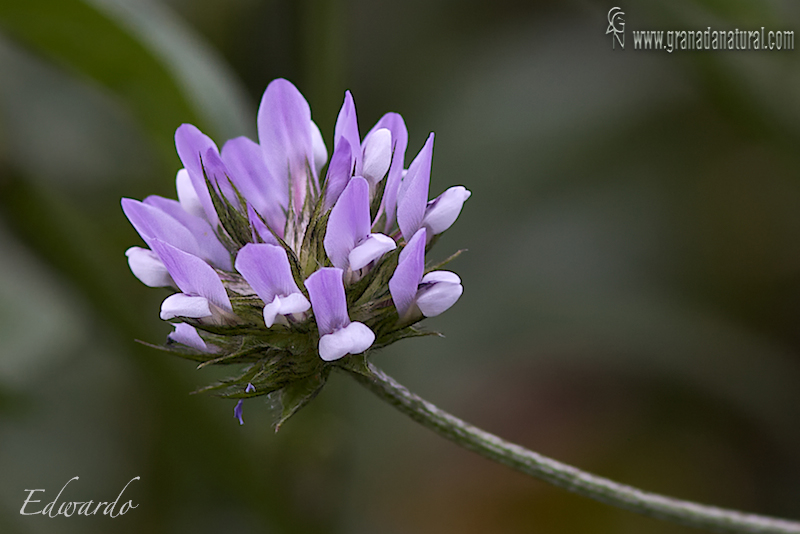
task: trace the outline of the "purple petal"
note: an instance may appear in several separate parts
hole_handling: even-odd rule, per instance
[[[168,335],[168,339],[195,349],[202,352],[215,352],[216,347],[210,348],[208,346],[194,327],[186,323],[179,323],[175,325],[175,330]]]
[[[445,231],[453,224],[459,215],[465,201],[471,196],[471,192],[462,186],[454,186],[447,190],[438,197],[427,204],[425,215],[422,223],[429,231],[429,235],[432,237]]]
[[[265,304],[270,304],[276,297],[286,297],[293,294],[301,294],[292,275],[290,264],[286,252],[282,247],[270,244],[255,244],[251,243],[246,245],[238,252],[235,264],[236,269],[245,279]]]
[[[352,176],[353,168],[350,143],[342,137],[337,144],[328,167],[325,190],[325,196],[324,207],[325,211],[331,208],[336,202]]]
[[[422,227],[412,237],[400,254],[397,268],[389,282],[389,289],[396,308],[401,319],[407,316],[414,305],[418,289],[424,270],[424,257],[426,241],[426,230]]]
[[[313,120],[310,121],[312,145],[314,168],[316,175],[318,176],[327,161],[327,150],[319,128]]]
[[[321,268],[306,279],[305,285],[308,290],[319,332],[322,337],[350,324],[343,281],[343,270],[336,268]]]
[[[387,252],[396,248],[396,242],[390,237],[382,234],[377,233],[370,234],[351,250],[348,256],[350,268],[355,271],[363,268],[373,261],[378,259]]]
[[[213,316],[213,312],[210,306],[209,300],[201,296],[193,296],[183,293],[176,293],[166,298],[162,303],[160,317],[163,320],[168,320],[177,317],[195,318],[199,319]]]
[[[358,242],[367,236],[370,230],[369,186],[366,180],[360,177],[354,177],[346,186],[330,213],[324,243],[324,248],[333,265],[338,268],[345,270],[349,267],[349,255]]]
[[[344,101],[337,118],[334,135],[334,146],[338,145],[340,137],[346,139],[350,145],[355,162],[355,175],[361,175],[361,141],[358,126],[355,106],[351,92],[346,90]]]
[[[397,214],[398,224],[405,239],[408,240],[422,225],[428,200],[428,195],[432,158],[434,134],[431,133],[424,146],[411,164],[407,173],[400,186],[398,193],[398,203]]]
[[[275,237],[259,215],[255,211],[252,205],[248,205],[248,217],[251,227],[253,230],[253,238],[254,242],[257,242],[259,237],[264,243],[278,245],[279,243]],[[280,230],[275,232],[281,237],[284,233],[282,227]]]
[[[163,263],[156,254],[150,250],[139,247],[131,247],[125,253],[128,258],[129,266],[132,272],[141,282],[150,287],[166,287],[174,285],[172,279]]]
[[[239,399],[236,404],[234,408],[234,417],[238,419],[241,426],[242,425],[244,424],[243,417],[243,399]]]
[[[448,309],[459,299],[463,292],[463,288],[460,278],[454,273],[447,271],[434,271],[427,274],[422,278],[419,290],[416,299],[417,305],[422,313],[427,317],[433,317],[442,313]]]
[[[176,130],[175,139],[177,152],[187,172],[206,217],[212,227],[216,227],[219,221],[206,184],[201,158],[204,158],[208,151],[218,151],[215,143],[192,124],[183,124]]]
[[[239,421],[241,426],[244,424],[243,417],[243,399],[239,399],[234,409],[234,415]],[[255,387],[250,383],[248,383],[245,389],[245,393],[249,393],[255,391]]]
[[[294,85],[284,79],[277,79],[269,84],[262,98],[257,117],[259,142],[264,151],[268,168],[278,182],[288,188],[291,183],[294,209],[299,212],[304,204],[308,169],[314,169],[312,134],[310,125],[311,115],[308,103]]]
[[[174,200],[153,195],[146,198],[143,203],[156,208],[167,214],[186,227],[196,240],[199,248],[199,256],[218,268],[230,271],[232,267],[231,255],[221,242],[205,219],[188,214],[179,202]],[[162,239],[162,241],[169,242],[168,240]]]
[[[285,212],[288,207],[288,189],[284,183],[282,184],[269,172],[263,150],[258,144],[245,137],[240,137],[229,140],[222,148],[222,159],[231,174],[231,178],[239,191],[245,198],[249,206],[254,207],[256,211],[262,215],[266,221],[275,232],[282,236],[286,220]]]
[[[375,339],[375,334],[365,324],[358,322],[352,322],[347,326],[329,334],[324,335],[320,338],[319,347],[319,353],[321,358],[325,361],[333,361],[339,359],[348,354],[358,354],[368,349],[373,343]]]
[[[121,202],[124,213],[145,242],[153,249],[152,242],[157,239],[194,255],[201,255],[201,250],[197,240],[187,228],[174,218],[156,207],[131,199],[123,198]]]
[[[366,136],[365,144],[369,141],[370,137],[381,128],[385,128],[390,131],[393,145],[393,154],[391,164],[389,169],[383,201],[384,211],[387,217],[384,231],[389,232],[395,221],[397,196],[404,168],[404,163],[408,140],[408,133],[402,117],[398,113],[391,112],[384,115]]]
[[[232,307],[223,284],[215,270],[199,257],[189,254],[158,240],[153,240],[152,246],[154,251],[161,258],[179,289],[187,295],[203,297],[221,309],[232,312]]]

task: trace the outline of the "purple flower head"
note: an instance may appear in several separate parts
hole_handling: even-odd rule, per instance
[[[361,138],[353,96],[348,90],[334,126],[331,158],[305,98],[290,81],[279,79],[270,83],[263,95],[256,120],[258,141],[239,136],[219,145],[193,125],[182,124],[175,133],[176,148],[182,164],[175,177],[177,200],[152,195],[143,200],[122,199],[122,209],[146,245],[128,248],[126,254],[132,273],[148,286],[178,289],[161,304],[161,318],[175,323],[165,348],[202,365],[239,365],[240,374],[205,389],[238,401],[233,413],[242,424],[242,398],[275,393],[287,418],[317,394],[332,368],[367,358],[371,350],[420,333],[415,324],[450,309],[464,291],[460,278],[450,271],[426,271],[425,260],[433,238],[453,225],[470,193],[464,186],[451,187],[434,200],[429,200],[433,146],[433,133],[406,170],[407,128],[400,114],[388,112]]]

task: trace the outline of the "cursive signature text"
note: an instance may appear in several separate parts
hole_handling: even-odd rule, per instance
[[[132,509],[138,506],[129,500],[121,505],[118,510],[116,508],[124,492],[134,480],[140,480],[139,475],[133,478],[122,489],[115,500],[110,502],[100,501],[96,503],[92,500],[80,502],[63,502],[57,505],[62,493],[71,482],[80,478],[76,476],[65,483],[54,500],[50,502],[41,509],[35,511],[35,504],[42,501],[34,498],[36,492],[45,492],[45,489],[26,489],[27,496],[20,510],[20,515],[35,515],[39,514],[52,518],[62,515],[67,518],[77,514],[86,516],[95,515],[102,509],[102,514],[114,518],[123,515]]]

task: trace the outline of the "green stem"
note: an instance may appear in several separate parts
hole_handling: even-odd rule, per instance
[[[342,368],[368,389],[416,421],[461,446],[521,472],[568,490],[602,502],[648,516],[706,530],[728,533],[800,533],[800,522],[767,517],[693,503],[651,493],[585,472],[506,441],[459,419],[417,396],[375,367],[370,364],[359,369]]]

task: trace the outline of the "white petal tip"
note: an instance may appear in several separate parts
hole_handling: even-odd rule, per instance
[[[132,272],[141,282],[150,287],[163,287],[174,286],[174,283],[164,264],[153,251],[139,247],[131,247],[125,253],[128,258],[129,266]]]
[[[336,331],[330,334],[324,335],[320,338],[319,347],[320,357],[325,361],[334,361],[343,357],[348,354],[358,354],[368,349],[373,343],[375,339],[375,335],[365,324],[358,322],[352,322],[347,326]]]
[[[168,297],[163,301],[160,314],[161,320],[168,320],[176,317],[199,318],[209,317],[213,315],[210,303],[206,298],[202,297],[192,296],[181,293],[177,293]]]
[[[366,141],[363,152],[363,161],[362,174],[373,185],[381,181],[388,171],[391,163],[392,153],[392,139],[391,132],[385,128],[380,128],[372,133]]]
[[[458,276],[451,272],[445,271],[434,271],[424,277],[417,295],[416,304],[424,316],[429,317],[433,317],[442,313],[455,304],[463,293],[463,287],[460,283]]]
[[[271,303],[267,304],[264,308],[264,317],[265,323],[268,328],[275,324],[279,315],[282,316],[305,312],[311,307],[310,303],[300,292],[290,294],[286,296],[276,296]]]
[[[391,237],[377,233],[371,234],[360,244],[349,253],[348,259],[351,269],[354,271],[361,269],[373,261],[377,260],[384,254],[396,248],[396,243]]]
[[[443,232],[453,225],[458,217],[466,200],[471,196],[471,192],[462,186],[454,186],[447,190],[438,197],[428,203],[422,224],[430,229],[429,237]]]

